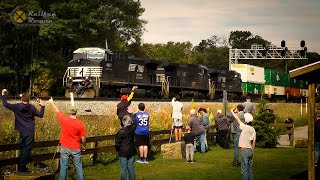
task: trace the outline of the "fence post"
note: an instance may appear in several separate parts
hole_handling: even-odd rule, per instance
[[[290,146],[293,146],[294,144],[294,124],[292,124],[291,134],[292,133],[290,136]]]
[[[16,157],[19,157],[20,155],[20,150],[16,150]],[[16,166],[16,171],[18,171],[18,168],[19,162]]]
[[[54,157],[56,156],[56,154],[60,153],[60,146],[59,144],[56,148],[56,150],[55,154],[53,158],[55,158],[57,159],[56,160],[52,159],[55,161],[56,172],[59,172],[60,168],[60,158],[58,158]]]
[[[93,164],[96,164],[97,160],[97,156],[98,156],[97,152],[95,152],[92,157],[92,160]],[[91,142],[90,144],[91,148],[97,148],[98,146],[98,142]]]

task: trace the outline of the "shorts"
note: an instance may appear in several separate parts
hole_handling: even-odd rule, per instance
[[[176,128],[182,128],[183,127],[182,120],[181,119],[173,118],[173,126]]]
[[[135,134],[135,137],[136,145],[141,146],[148,146],[149,144],[149,135],[141,135]]]
[[[184,127],[182,126],[174,126],[175,129],[182,129]]]

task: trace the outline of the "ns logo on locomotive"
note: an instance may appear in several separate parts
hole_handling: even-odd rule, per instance
[[[205,66],[192,64],[180,64],[163,61],[139,58],[101,48],[94,47],[80,48],[74,51],[72,60],[68,62],[68,66],[63,79],[63,84],[66,90],[66,96],[69,96],[69,92],[73,92],[78,97],[88,98],[97,97],[118,97],[122,94],[129,94],[132,86],[140,87],[135,92],[135,97],[158,98],[168,98],[179,94],[183,98],[218,99],[222,97],[223,91],[227,91],[229,96],[234,98],[242,96],[241,77],[239,73],[235,71],[209,69]]]

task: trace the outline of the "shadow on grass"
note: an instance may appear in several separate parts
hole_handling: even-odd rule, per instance
[[[299,180],[308,180],[308,171],[306,170],[290,177],[290,179]]]

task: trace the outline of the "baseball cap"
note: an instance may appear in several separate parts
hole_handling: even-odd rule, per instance
[[[77,108],[74,106],[70,106],[69,109],[69,114],[74,115],[78,114],[77,113]]]
[[[244,116],[246,124],[247,123],[254,121],[253,120],[253,116],[249,113],[245,113]]]
[[[196,114],[196,110],[195,109],[191,109],[190,112],[190,114],[193,114],[191,115]]]
[[[222,110],[218,109],[220,110],[216,110],[218,111],[216,112],[221,114],[222,112]]]
[[[127,100],[127,96],[126,95],[122,95],[121,98],[121,100]]]

